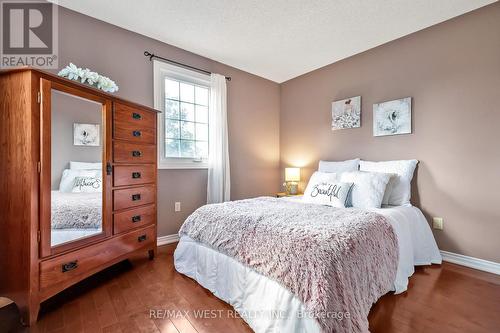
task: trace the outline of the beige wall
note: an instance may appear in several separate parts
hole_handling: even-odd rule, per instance
[[[279,118],[280,104],[279,85],[275,83],[191,53],[69,10],[59,7],[59,66],[64,66],[71,61],[81,67],[88,67],[115,80],[121,89],[115,95],[149,106],[153,106],[153,80],[152,63],[142,54],[146,49],[165,57],[227,75],[232,76],[232,80],[228,85],[228,113],[232,193],[234,199],[275,193],[279,188]],[[193,210],[206,203],[206,192],[207,174],[206,170],[159,170],[159,212],[158,227],[160,236],[177,233],[180,226],[184,220]],[[182,211],[178,213],[174,212],[174,201],[182,202]]]
[[[357,157],[372,160],[383,160],[415,158],[420,160],[414,184],[413,202],[422,208],[427,217],[439,216],[444,218],[444,231],[433,231],[440,249],[500,262],[500,10],[500,2],[368,51],[286,82],[281,87],[280,149],[282,166],[293,165],[305,166],[304,173],[307,178],[316,167],[319,159],[341,160]],[[413,134],[387,137],[372,137],[372,103],[413,96]],[[358,95],[362,96],[362,128],[332,132],[330,128],[331,117],[330,112],[332,101]]]

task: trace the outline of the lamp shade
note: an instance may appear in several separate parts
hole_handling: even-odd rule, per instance
[[[285,181],[290,182],[299,182],[300,180],[300,168],[285,168]]]

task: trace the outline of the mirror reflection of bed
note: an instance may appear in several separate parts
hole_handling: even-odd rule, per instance
[[[95,102],[52,90],[52,109],[51,126],[52,138],[51,149],[52,153],[51,166],[51,246],[54,246],[92,236],[102,232],[102,189],[103,185],[102,168],[103,143],[102,128],[102,105]]]

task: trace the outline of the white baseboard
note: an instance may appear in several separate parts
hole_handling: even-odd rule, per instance
[[[157,238],[157,246],[159,246],[168,244],[172,243],[177,242],[179,241],[179,237],[178,234],[173,234],[171,235],[161,236]]]
[[[500,275],[500,263],[485,260],[473,257],[463,255],[440,250],[443,260],[452,263],[483,271],[495,274]]]

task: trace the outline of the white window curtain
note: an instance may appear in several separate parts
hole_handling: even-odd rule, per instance
[[[230,169],[228,143],[227,110],[227,93],[225,76],[218,74],[211,74],[211,83],[209,109],[209,147],[208,170],[207,199],[207,203],[220,203],[230,200]]]

